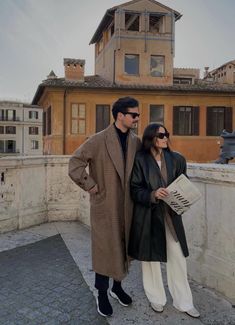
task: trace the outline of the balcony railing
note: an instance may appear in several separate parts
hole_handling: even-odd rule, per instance
[[[15,154],[15,153],[19,154],[21,152],[17,149],[11,150],[1,150],[0,148],[0,154]]]
[[[21,120],[20,117],[4,117],[0,116],[0,121],[16,121],[16,122]]]

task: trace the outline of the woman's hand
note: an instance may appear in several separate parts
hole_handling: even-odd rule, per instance
[[[168,196],[169,194],[168,190],[165,188],[160,188],[156,190],[155,193],[155,198],[158,199],[162,199]]]

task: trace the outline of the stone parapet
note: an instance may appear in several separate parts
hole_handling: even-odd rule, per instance
[[[235,165],[203,164],[188,164],[188,175],[201,192],[203,197],[187,212],[183,215],[183,219],[190,250],[190,256],[188,259],[188,270],[191,277],[201,283],[213,288],[227,296],[234,302],[235,298],[235,237],[234,233],[235,227],[235,220],[234,216],[235,206]]]
[[[234,212],[235,208],[235,165],[201,164],[188,164],[188,174],[190,178],[202,193],[202,197],[183,217],[190,253],[188,260],[188,268],[190,276],[199,282],[215,289],[235,302],[235,238],[234,234],[235,224]],[[75,185],[68,176],[68,164],[69,156],[38,156],[36,157],[21,157],[11,158],[5,157],[0,159],[0,232],[21,229],[42,223],[54,221],[77,220],[89,226],[89,198],[88,194]]]

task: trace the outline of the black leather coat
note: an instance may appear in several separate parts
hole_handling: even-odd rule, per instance
[[[151,195],[152,191],[169,184],[178,177],[182,173],[186,174],[186,161],[183,156],[176,152],[171,152],[164,149],[163,152],[165,160],[167,172],[167,184],[164,184],[158,165],[152,156],[152,155],[141,151],[136,154],[131,180],[131,195],[134,202],[134,209],[129,241],[129,254],[132,258],[143,261],[158,261],[167,262],[167,257],[165,227],[164,217],[165,215],[165,203],[161,200],[156,201],[156,203],[151,203]],[[173,210],[170,209],[170,214],[174,228],[184,256],[186,257],[189,255],[186,238],[181,216],[176,214]]]

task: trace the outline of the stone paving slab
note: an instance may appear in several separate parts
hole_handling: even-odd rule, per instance
[[[164,312],[160,314],[154,312],[150,307],[143,290],[141,271],[141,264],[137,261],[133,261],[128,275],[123,282],[123,286],[133,299],[133,305],[128,307],[123,307],[115,300],[110,300],[112,304],[114,311],[113,317],[106,319],[110,325],[199,325],[203,324],[208,325],[235,325],[235,309],[227,299],[215,291],[197,283],[190,279],[190,284],[192,291],[195,305],[199,310],[201,314],[200,319],[194,319],[185,314],[178,311],[172,306],[172,299],[167,289],[165,268],[163,264],[163,276],[167,297],[167,304],[164,309]],[[66,223],[57,222],[56,227],[63,238],[70,252],[81,271],[83,276],[93,292],[95,296],[97,291],[93,289],[94,285],[94,275],[91,264],[90,232],[89,228],[79,223]]]
[[[95,300],[93,295],[83,278],[69,251],[60,235],[56,235],[35,243],[5,251],[0,253],[0,325],[41,325],[45,324],[49,325],[70,324],[78,325],[83,324],[107,324],[106,320],[97,314]],[[17,241],[20,237],[19,233],[15,237]]]
[[[0,325],[10,325],[23,324],[27,325],[48,324],[96,325],[100,324],[121,325],[224,325],[235,325],[235,309],[227,299],[215,291],[190,280],[195,305],[201,313],[200,319],[192,319],[184,313],[181,313],[173,308],[171,298],[167,289],[165,268],[163,265],[163,275],[168,301],[163,313],[159,314],[152,311],[146,298],[143,289],[141,275],[141,264],[135,260],[132,264],[130,272],[123,282],[123,286],[133,299],[133,306],[125,307],[120,306],[117,301],[110,298],[114,311],[114,315],[106,320],[97,314],[94,298],[88,287],[96,295],[94,287],[94,275],[91,264],[90,229],[79,222],[54,222],[49,224],[45,224],[20,231],[0,235],[0,251],[11,249],[20,245],[36,242],[41,239],[42,244],[46,237],[59,238],[56,251],[47,254],[47,244],[38,251],[39,260],[38,264],[33,263],[33,270],[39,269],[40,284],[38,289],[35,281],[34,290],[34,300],[31,299],[32,286],[21,286],[19,280],[12,286],[10,282],[2,288],[3,294],[0,290]],[[0,253],[0,282],[4,283],[5,275],[3,279],[1,274],[2,256],[14,250]],[[24,265],[15,263],[14,268],[9,261],[8,269],[21,268],[21,274],[25,269]],[[18,319],[14,319],[17,304],[23,306]],[[34,321],[41,316],[51,317],[43,323]],[[34,272],[29,273],[26,272],[27,277],[32,279]],[[7,323],[1,321],[7,319],[6,314],[11,316]],[[62,317],[58,312],[66,316],[63,320],[58,317]],[[47,269],[51,280],[47,281]],[[56,268],[52,269],[51,264],[56,264]],[[53,309],[53,314],[49,313],[49,308]],[[36,259],[32,253],[32,262]],[[27,283],[22,274],[21,279]],[[26,269],[31,267],[30,261]],[[59,237],[55,234],[60,234],[63,240]],[[71,266],[66,268],[65,263]],[[53,276],[58,279],[54,282]],[[20,248],[31,247],[28,245]],[[40,270],[41,264],[45,265]],[[4,305],[7,298],[8,304]],[[58,250],[62,252],[60,257]],[[15,278],[19,272],[15,272]],[[40,316],[35,312],[39,311]],[[40,257],[45,254],[45,258]],[[40,264],[40,260],[45,261]],[[72,256],[76,264],[72,260]]]

